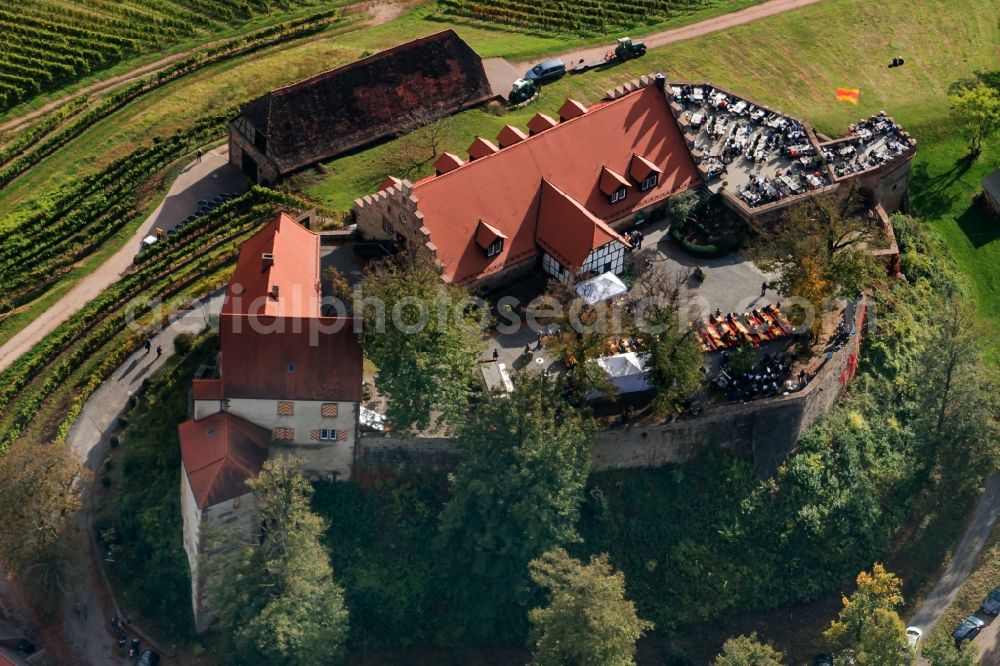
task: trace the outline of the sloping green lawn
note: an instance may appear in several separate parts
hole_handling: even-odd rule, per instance
[[[826,0],[820,3],[714,34],[651,50],[645,57],[598,72],[569,76],[545,88],[539,101],[501,118],[477,109],[446,120],[443,149],[462,155],[477,134],[492,139],[506,122],[522,127],[535,111],[553,113],[568,95],[588,104],[599,100],[607,89],[643,74],[660,71],[672,80],[707,80],[810,122],[820,131],[834,136],[844,134],[850,121],[884,109],[919,140],[911,184],[913,211],[943,235],[974,287],[982,316],[992,322],[1000,321],[1000,224],[970,207],[983,175],[1000,166],[1000,139],[993,141],[975,163],[961,162],[966,148],[949,128],[947,89],[954,80],[1000,67],[1000,6],[993,0],[920,0],[901,6],[857,0]],[[371,192],[389,172],[400,176],[398,143],[392,142],[325,164],[323,174],[306,174],[298,180],[305,193],[337,208],[349,209],[355,198]],[[835,101],[833,92],[838,86],[861,88],[860,107]],[[905,66],[889,70],[886,65],[896,54],[905,57]],[[526,44],[492,42],[517,54]],[[410,178],[431,174],[430,160]],[[989,352],[993,360],[1000,354],[1000,335]],[[475,42],[482,37],[474,32],[466,36]]]

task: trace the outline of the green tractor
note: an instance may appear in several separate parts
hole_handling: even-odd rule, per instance
[[[617,40],[617,45],[615,49],[615,58],[620,61],[625,61],[631,58],[640,57],[646,53],[646,45],[642,42],[634,42],[630,37],[624,37]]]
[[[508,104],[515,105],[524,102],[532,98],[538,92],[538,86],[535,81],[524,79],[517,79],[514,83],[508,97]]]

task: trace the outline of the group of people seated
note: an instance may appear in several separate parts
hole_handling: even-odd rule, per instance
[[[790,360],[781,357],[764,354],[745,375],[734,377],[728,372],[729,364],[729,352],[723,352],[721,362],[723,370],[728,378],[725,387],[728,399],[732,401],[744,401],[784,394],[803,388],[809,380],[804,370],[800,371],[796,377],[792,378],[792,368]]]
[[[874,168],[906,151],[910,141],[890,117],[883,112],[876,115],[862,120],[858,124],[849,126],[850,137],[844,140],[823,147],[823,155],[833,166],[835,174],[840,177]]]

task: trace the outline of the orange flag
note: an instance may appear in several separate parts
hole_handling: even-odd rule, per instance
[[[837,88],[836,93],[836,99],[839,101],[844,101],[849,102],[857,106],[859,103],[860,89],[856,88]]]

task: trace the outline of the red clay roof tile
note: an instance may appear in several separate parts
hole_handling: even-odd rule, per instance
[[[178,426],[184,470],[198,507],[202,509],[250,492],[245,482],[260,473],[263,463],[267,460],[270,432],[228,412],[218,412],[200,420],[189,420]]]
[[[285,174],[321,160],[328,159],[398,132],[411,114],[451,114],[480,104],[493,96],[480,56],[451,29],[414,40],[291,85],[270,92],[246,105],[232,125],[235,131],[242,131],[242,118],[250,122],[266,143],[266,153],[276,164],[280,173]],[[253,144],[255,137],[248,135],[247,140]]]
[[[591,251],[614,241],[625,243],[624,239],[601,220],[593,215],[581,204],[544,179],[542,183],[537,229],[537,244],[566,267],[576,269],[582,266]]]
[[[609,196],[622,188],[630,188],[631,184],[625,177],[610,169],[604,166],[601,171],[599,186],[601,192]]]
[[[537,134],[558,125],[558,122],[549,116],[540,112],[530,119],[527,125],[531,135]]]
[[[477,159],[498,152],[499,148],[491,142],[481,137],[476,137],[475,141],[470,145],[467,151],[471,160]]]
[[[595,107],[587,113],[440,176],[428,178],[414,184],[413,192],[441,264],[445,281],[463,284],[537,256],[536,228],[542,179],[549,181],[601,220],[609,223],[702,182],[680,134],[663,92],[653,85],[636,92]],[[632,191],[624,201],[612,205],[598,185],[603,166],[620,174],[628,173],[633,154],[639,154],[663,172],[655,187],[644,192]],[[475,240],[480,219],[485,220],[508,238],[500,255],[488,259]]]
[[[518,128],[508,124],[499,132],[497,137],[500,148],[504,148],[524,140],[528,137],[523,131]]]
[[[587,107],[581,103],[568,97],[558,111],[559,119],[563,121],[578,117],[585,114],[587,111]]]
[[[455,154],[448,152],[444,152],[439,157],[434,164],[435,169],[439,175],[448,173],[464,165],[465,162]]]

